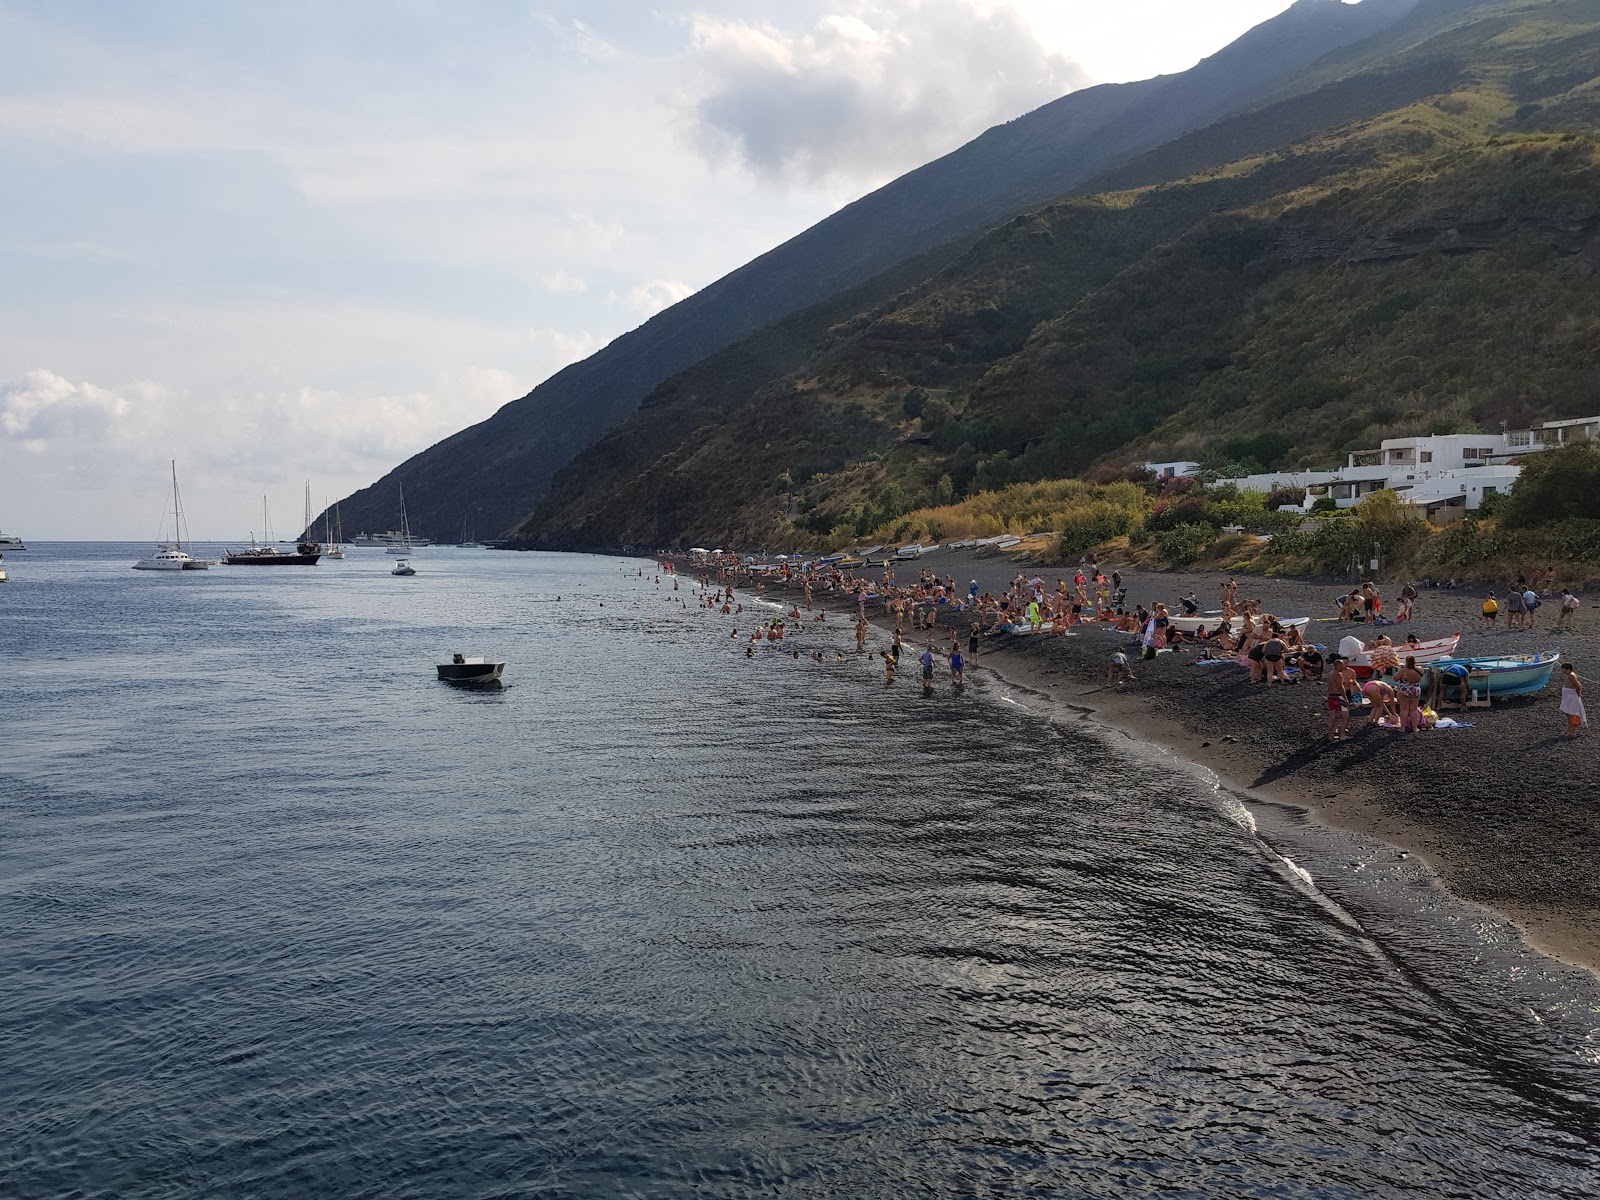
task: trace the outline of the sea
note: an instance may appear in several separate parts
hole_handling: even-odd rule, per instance
[[[1593,976],[1528,951],[1494,915],[1453,901],[1399,852],[1248,803],[1186,765],[1102,730],[978,668],[968,686],[890,684],[837,617],[751,648],[747,634],[778,611],[774,597],[744,591],[733,614],[702,610],[694,583],[639,559],[424,548],[407,579],[375,548],[309,568],[233,567],[175,574],[129,570],[144,545],[48,544],[6,555],[0,626],[0,1197],[42,1197],[1573,1197],[1600,1195],[1600,990]],[[434,677],[453,652],[505,660],[501,690],[457,690]]]

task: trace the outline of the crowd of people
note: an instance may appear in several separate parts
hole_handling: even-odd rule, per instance
[[[787,630],[800,623],[825,625],[829,603],[849,605],[856,653],[866,653],[869,617],[881,614],[894,622],[891,644],[878,652],[886,683],[894,683],[909,639],[922,641],[915,654],[923,689],[931,689],[938,670],[959,688],[986,638],[1021,635],[1076,636],[1087,626],[1125,635],[1111,649],[1105,672],[1105,685],[1119,687],[1135,680],[1130,659],[1154,660],[1162,651],[1193,650],[1197,663],[1238,662],[1253,684],[1323,683],[1326,697],[1326,737],[1333,741],[1351,736],[1351,717],[1359,713],[1361,725],[1415,733],[1433,722],[1447,699],[1467,705],[1466,669],[1455,663],[1434,667],[1419,658],[1424,647],[1414,632],[1397,641],[1385,632],[1366,640],[1347,634],[1333,653],[1307,640],[1308,618],[1282,620],[1242,593],[1235,578],[1220,584],[1217,610],[1205,615],[1193,590],[1177,599],[1178,617],[1163,601],[1129,606],[1122,574],[1085,560],[1070,576],[1017,572],[1003,590],[985,590],[974,578],[963,589],[952,576],[920,567],[914,579],[899,580],[896,562],[885,563],[875,579],[836,566],[783,564],[774,571],[731,565],[701,575],[701,604],[729,616],[744,611],[734,592],[735,583],[759,593],[778,583],[800,594],[784,614],[766,618],[749,636],[748,657],[760,642],[783,641]],[[1333,619],[1373,627],[1409,622],[1419,592],[1409,584],[1401,588],[1391,616],[1376,585],[1369,580],[1341,596]],[[1572,735],[1583,725],[1582,684],[1570,664],[1564,664],[1563,713],[1571,717]],[[1518,628],[1540,604],[1528,602],[1526,581],[1518,577]],[[1560,624],[1569,623],[1578,603],[1570,591],[1562,591]]]

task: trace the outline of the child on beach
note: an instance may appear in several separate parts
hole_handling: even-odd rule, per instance
[[[1586,712],[1582,698],[1582,684],[1571,663],[1562,663],[1561,668],[1564,674],[1560,706],[1560,711],[1567,716],[1567,728],[1565,736],[1576,737],[1580,727],[1587,725]]]
[[[1114,678],[1116,683],[1119,687],[1124,679],[1132,680],[1134,676],[1128,666],[1128,659],[1126,653],[1120,650],[1112,653],[1107,671],[1107,683],[1111,684]]]
[[[1485,626],[1494,627],[1499,609],[1498,603],[1492,590],[1482,603],[1482,614]]]

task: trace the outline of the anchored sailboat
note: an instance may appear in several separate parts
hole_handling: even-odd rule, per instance
[[[399,492],[401,519],[401,528],[397,537],[390,541],[387,548],[389,553],[404,558],[408,558],[413,554],[414,546],[406,512],[403,489],[403,485],[399,485]]]
[[[173,498],[173,541],[169,543],[159,543],[153,554],[134,563],[132,569],[174,571],[204,569],[210,565],[209,561],[193,559],[183,548],[184,523],[176,475],[175,460],[171,463]]]
[[[229,550],[224,554],[227,565],[316,565],[321,555],[321,548],[316,543],[302,540],[297,544],[295,552],[281,552],[272,544],[270,518],[267,506],[267,498],[263,495],[263,519],[266,544],[257,544],[252,535],[252,544],[248,549]]]

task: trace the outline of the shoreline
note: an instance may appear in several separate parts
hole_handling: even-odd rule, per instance
[[[1541,955],[1600,977],[1600,883],[1590,863],[1600,862],[1600,789],[1582,780],[1600,778],[1600,743],[1594,734],[1550,744],[1557,717],[1554,691],[1468,711],[1474,728],[1409,735],[1366,729],[1341,744],[1311,741],[1311,727],[1321,710],[1322,687],[1250,685],[1243,671],[1225,666],[1196,672],[1187,653],[1132,662],[1136,678],[1121,688],[1104,684],[1106,661],[1129,638],[1092,624],[1063,637],[986,637],[970,665],[1118,736],[1173,757],[1175,766],[1208,773],[1219,785],[1248,802],[1292,809],[1323,828],[1383,842],[1422,864],[1433,886],[1514,926],[1524,944]],[[1467,622],[1481,598],[1475,590],[1423,595],[1417,621],[1386,630],[1428,637],[1460,630],[1464,654],[1509,653],[1549,647],[1548,618],[1519,641],[1517,631],[1481,631]],[[1250,577],[1241,581],[1242,593],[1271,599],[1268,612],[1324,619],[1334,585]],[[1170,599],[1193,588],[1208,608],[1224,575],[1123,569],[1131,603]],[[1016,562],[957,552],[904,563],[899,572],[902,583],[924,567],[998,590],[1020,567]],[[1575,651],[1580,677],[1600,638],[1581,629],[1559,635],[1564,657]],[[1317,621],[1309,640],[1332,643],[1363,625]],[[848,598],[819,591],[812,602],[837,610],[854,609]],[[892,634],[895,620],[880,609],[868,622]],[[1076,569],[1022,567],[1051,581]],[[798,594],[800,589],[769,580],[767,593]],[[935,630],[935,645],[948,644],[949,624]],[[913,654],[927,634],[905,638]]]

